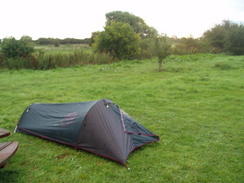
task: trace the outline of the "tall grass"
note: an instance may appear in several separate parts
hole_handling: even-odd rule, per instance
[[[17,69],[24,69],[22,68],[31,69],[35,69],[40,70],[51,69],[59,67],[65,67],[77,65],[98,64],[106,64],[118,61],[117,59],[113,57],[106,53],[95,53],[89,49],[88,48],[70,47],[72,46],[63,47],[60,49],[53,47],[50,48],[46,46],[47,47],[37,47],[36,52],[29,56],[24,58],[23,57],[13,58],[5,58],[0,56],[0,68]]]
[[[173,56],[164,64],[165,72],[157,72],[157,60],[131,61],[125,61],[109,64],[77,66],[47,70],[0,70],[0,127],[13,131],[22,113],[27,106],[36,102],[51,103],[81,102],[106,98],[110,98],[137,121],[159,136],[167,144],[155,143],[143,146],[131,153],[127,161],[128,170],[120,164],[92,154],[39,138],[18,133],[14,133],[0,141],[18,141],[20,145],[19,149],[9,162],[5,169],[0,170],[0,182],[49,182],[53,183],[66,182],[141,182],[154,182],[158,183],[165,182],[211,182],[240,183],[244,182],[243,173],[243,139],[244,131],[243,127],[244,89],[243,83],[244,61],[244,56],[204,55],[192,56]]]
[[[111,55],[100,53],[88,53],[82,50],[80,51],[76,51],[72,53],[63,53],[51,54],[47,55],[45,54],[41,56],[34,57],[35,60],[38,60],[38,65],[34,68],[37,69],[48,69],[58,67],[65,67],[77,65],[97,64],[106,64],[111,63],[117,61],[117,60],[110,56]]]

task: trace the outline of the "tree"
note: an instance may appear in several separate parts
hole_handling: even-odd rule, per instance
[[[27,41],[24,39],[16,40],[16,39],[12,37],[13,38],[7,38],[3,39],[3,41],[1,45],[1,51],[5,57],[9,58],[22,57],[26,57],[30,55],[30,54],[34,52],[34,47],[29,45],[28,41]]]
[[[242,54],[244,54],[244,28],[243,23],[239,25],[228,20],[224,20],[222,23],[217,25],[203,34],[203,40],[205,40],[210,45],[211,49],[211,51],[215,53],[224,52],[228,52],[235,55]]]
[[[117,11],[112,11],[114,12],[110,12],[105,15],[106,17],[106,25],[110,25],[113,22],[121,22],[129,24],[133,29],[135,33],[140,34],[141,38],[152,37],[153,37],[159,34],[158,33],[156,29],[147,25],[143,19],[139,17],[134,15],[127,12]]]
[[[147,59],[152,58],[153,55],[152,52],[153,49],[151,49],[154,44],[154,39],[152,38],[143,38],[145,39],[141,39],[140,44],[140,53],[137,58],[138,59]]]
[[[151,58],[151,52],[149,48],[150,48],[154,38],[158,36],[158,33],[156,29],[147,25],[143,19],[130,13],[121,11],[114,11],[106,14],[106,25],[110,25],[113,22],[121,22],[129,24],[132,28],[135,33],[140,35],[141,39],[140,44],[140,52],[137,56],[138,60],[139,59]]]
[[[244,55],[244,26],[243,24],[237,25],[238,24],[233,24],[227,34],[226,43],[226,48],[231,54],[238,55]]]
[[[154,55],[157,56],[158,60],[159,71],[163,71],[163,69],[162,65],[163,59],[164,59],[170,55],[171,53],[171,45],[169,41],[168,42],[168,37],[165,35],[160,36],[156,37],[154,41],[155,41],[154,45],[153,50]]]
[[[105,26],[103,31],[98,34],[95,38],[95,43],[94,41],[93,47],[96,51],[108,53],[115,57],[116,57],[120,59],[132,59],[136,56],[135,55],[139,53],[140,41],[140,36],[134,32],[132,27],[129,24],[121,22],[110,22],[110,24]]]
[[[32,38],[29,36],[25,35],[21,37],[21,40],[27,42],[31,43],[32,42]]]
[[[95,37],[99,35],[100,32],[98,31],[94,32],[93,31],[90,39],[89,46],[92,46],[95,42]]]
[[[210,30],[206,31],[203,35],[206,40],[207,40],[209,44],[212,48],[211,50],[216,53],[225,51],[225,45],[226,33],[227,33],[223,26],[219,25],[216,25],[215,27]]]

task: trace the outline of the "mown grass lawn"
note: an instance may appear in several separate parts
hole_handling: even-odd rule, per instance
[[[125,61],[108,65],[83,66],[42,71],[34,70],[0,70],[0,127],[13,131],[22,113],[27,106],[33,103],[56,103],[79,102],[109,98],[140,123],[159,136],[166,145],[158,142],[146,145],[132,152],[127,161],[130,171],[122,165],[117,163],[84,151],[75,150],[70,147],[35,137],[13,132],[9,137],[0,139],[0,142],[19,141],[19,149],[13,158],[8,163],[6,168],[0,170],[0,182],[56,182],[87,182],[91,183],[110,182],[225,182],[244,182],[243,173],[243,157],[244,151],[243,141],[244,77],[244,56],[204,55],[192,56],[171,56],[164,65],[165,72],[157,72],[157,64],[156,60],[134,61]]]

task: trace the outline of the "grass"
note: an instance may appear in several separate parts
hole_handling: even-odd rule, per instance
[[[6,68],[11,69],[26,69],[45,70],[52,69],[60,67],[70,67],[75,65],[106,64],[113,63],[118,61],[118,59],[114,57],[107,53],[98,53],[93,51],[88,45],[83,45],[78,44],[74,45],[61,45],[57,47],[53,45],[35,45],[35,52],[28,56],[24,57],[8,58],[0,55],[0,69]]]
[[[165,72],[157,72],[157,60],[133,61],[124,61],[108,65],[97,65],[77,66],[43,71],[37,70],[0,70],[0,127],[13,131],[22,113],[27,106],[35,102],[50,103],[80,102],[107,98],[111,99],[140,123],[159,136],[166,145],[157,142],[143,146],[131,153],[127,161],[128,170],[122,165],[99,156],[35,137],[13,132],[9,137],[0,139],[0,142],[11,141],[18,141],[20,145],[18,150],[5,169],[0,170],[0,182],[90,182],[171,182],[244,182],[243,173],[243,130],[244,86],[243,82],[244,56],[204,55],[196,55],[192,56],[172,56],[163,64]]]
[[[71,53],[75,51],[85,51],[89,53],[93,52],[92,51],[92,50],[88,45],[82,44],[70,44],[64,45],[66,44],[61,44],[57,47],[56,47],[53,45],[35,45],[34,48],[38,50],[41,50],[46,53],[44,54],[49,54],[53,55],[62,53],[63,54],[67,53],[67,54]]]

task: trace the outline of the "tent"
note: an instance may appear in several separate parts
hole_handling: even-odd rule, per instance
[[[159,137],[141,125],[133,119],[110,100],[108,99],[102,99],[102,100],[74,103],[60,103],[53,104],[35,103],[27,107],[23,113],[16,127],[16,131],[37,136],[65,144],[105,157],[123,164],[125,164],[130,153],[136,148],[145,144],[150,143],[155,141],[159,141]]]

